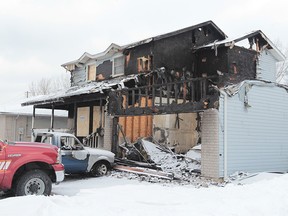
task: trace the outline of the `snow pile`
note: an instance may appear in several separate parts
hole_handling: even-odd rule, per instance
[[[186,153],[185,156],[194,160],[195,161],[197,161],[200,165],[201,163],[201,144],[195,146]]]
[[[253,216],[257,215],[266,216],[274,216],[287,215],[288,209],[288,174],[283,174],[271,179],[259,180],[250,184],[244,185],[237,185],[229,184],[225,187],[196,188],[189,186],[151,184],[134,180],[120,179],[110,176],[106,177],[79,179],[68,179],[58,185],[53,185],[52,191],[54,195],[49,197],[41,196],[12,197],[0,200],[1,215],[6,216],[67,216],[94,215],[109,216],[114,215],[121,216],[172,215],[183,216],[192,215],[209,216],[214,215],[229,216],[233,215],[242,216]],[[252,181],[256,176],[250,178]]]

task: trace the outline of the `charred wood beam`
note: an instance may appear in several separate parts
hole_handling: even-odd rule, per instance
[[[214,97],[218,95],[218,92],[207,84],[211,80],[211,76],[206,78],[200,78],[188,79],[181,81],[170,83],[157,84],[130,89],[124,89],[120,91],[114,91],[109,93],[108,113],[113,115],[120,116],[146,115],[178,113],[185,112],[194,112],[209,108],[214,108],[214,105],[212,105],[215,101]],[[123,105],[123,100],[125,101],[125,105]],[[143,99],[145,96],[145,102]]]
[[[112,147],[111,151],[117,155],[119,153],[118,138],[119,140],[118,125],[119,119],[118,117],[114,117],[113,120],[112,135]]]
[[[214,108],[218,108],[218,104],[219,94],[214,94],[216,95],[208,96],[200,101],[196,102],[189,102],[180,104],[172,103],[169,105],[164,106],[144,107],[131,107],[111,113],[112,115],[117,116],[134,116],[149,115],[166,114],[187,113],[198,112],[203,111],[207,109]]]

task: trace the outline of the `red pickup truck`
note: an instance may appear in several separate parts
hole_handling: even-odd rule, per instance
[[[61,162],[61,154],[57,147],[49,144],[25,142],[9,142],[0,140],[0,191],[11,191],[14,195],[18,196],[35,194],[38,195],[50,195],[52,188],[52,182],[58,183],[64,180],[64,167]]]

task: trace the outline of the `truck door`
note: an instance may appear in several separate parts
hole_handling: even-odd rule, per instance
[[[5,169],[3,168],[5,168],[4,164],[5,166],[5,152],[4,148],[5,144],[0,141],[0,186],[1,184],[5,174],[4,171]]]
[[[61,142],[61,146],[62,162],[65,168],[65,172],[68,173],[83,173],[87,171],[89,155],[87,150],[84,149],[81,143],[80,143],[73,137],[65,136],[60,137]]]

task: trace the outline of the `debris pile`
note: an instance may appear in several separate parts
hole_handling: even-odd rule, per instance
[[[123,171],[114,170],[110,172],[110,176],[118,178],[125,178],[133,180],[137,180],[141,182],[157,183],[161,184],[165,186],[176,185],[187,185],[192,186],[196,188],[204,187],[217,186],[222,187],[226,185],[226,182],[220,182],[209,179],[204,178],[199,175],[192,175],[188,178],[176,179],[167,179],[159,177],[148,175],[144,175]]]
[[[192,173],[200,173],[200,161],[201,155],[197,155],[197,159],[192,158],[186,155],[174,154],[176,153],[172,152],[169,148],[163,148],[163,147],[149,141],[142,139],[141,142],[144,149],[147,154],[149,159],[155,163],[160,166],[162,171],[173,174],[174,178],[179,179],[181,179],[186,176]],[[194,154],[192,153],[198,154],[192,149],[191,149],[189,154]]]
[[[118,165],[115,167],[115,171],[111,171],[111,175],[119,178],[124,177],[131,179],[136,179],[140,181],[146,181],[156,183],[164,183],[191,184],[197,187],[207,187],[210,185],[218,185],[222,186],[223,183],[215,182],[212,180],[208,180],[200,176],[201,162],[201,145],[197,145],[185,154],[176,154],[169,148],[154,141],[150,138],[140,139],[135,144],[128,144],[126,142],[120,146],[123,151],[122,158],[118,158],[116,161]]]

